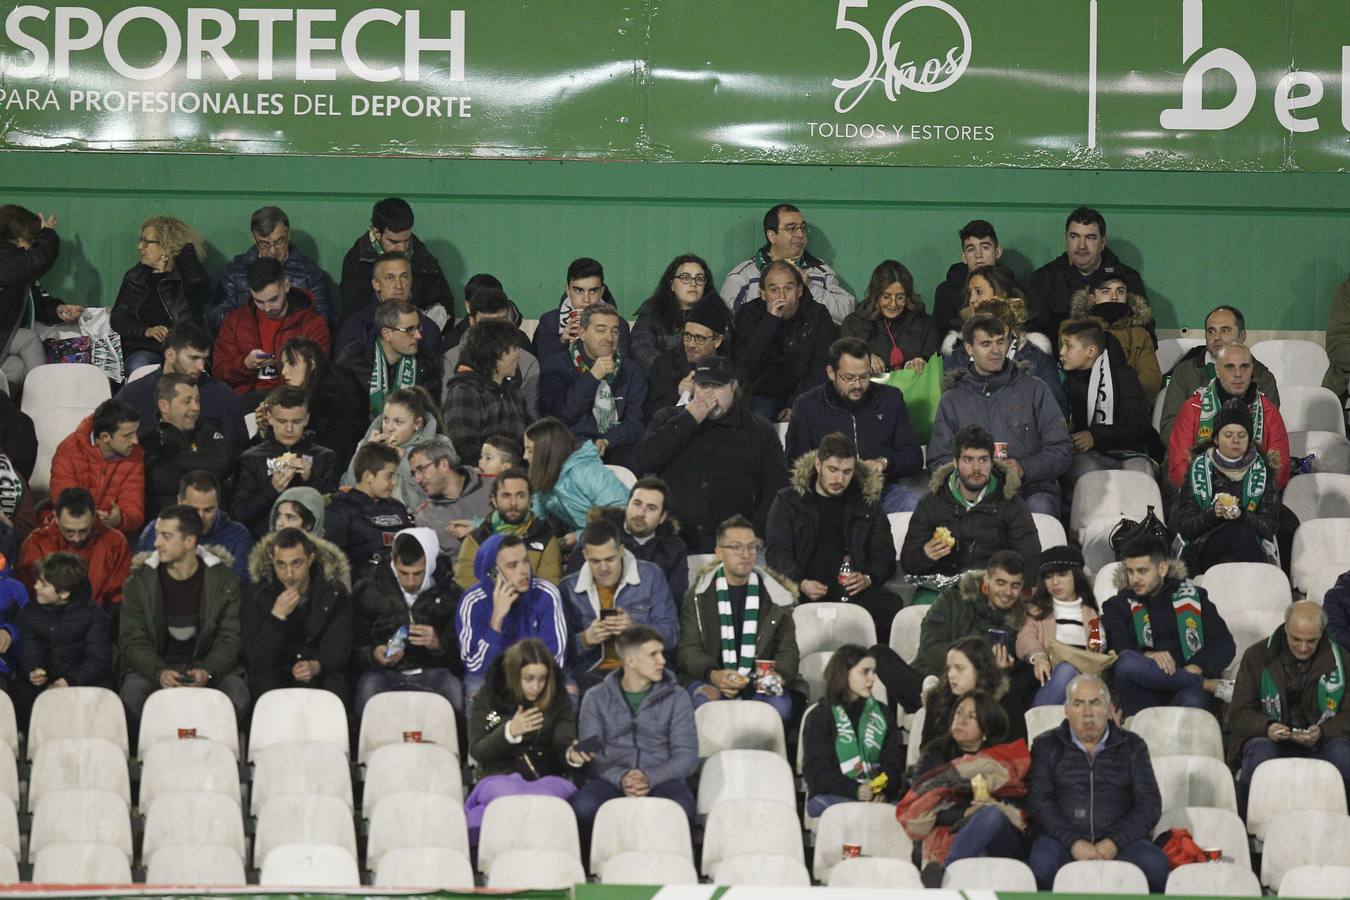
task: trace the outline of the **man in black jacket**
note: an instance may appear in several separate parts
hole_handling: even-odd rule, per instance
[[[350,577],[346,562],[330,544],[317,544],[301,529],[283,528],[270,543],[270,552],[257,552],[251,557],[252,595],[241,611],[248,682],[255,698],[272,689],[297,687],[322,688],[339,696],[346,704],[350,698],[347,669],[352,643],[352,605],[345,579]]]
[[[458,675],[462,670],[455,630],[455,609],[461,592],[453,581],[453,568],[437,564],[439,546],[435,532],[427,527],[399,530],[394,539],[390,564],[380,566],[356,586],[353,597],[356,623],[352,662],[358,676],[353,713],[359,718],[366,703],[376,694],[388,691],[425,691],[440,694],[463,713],[463,689]]]
[[[788,482],[782,447],[771,423],[752,412],[747,397],[738,397],[738,383],[729,364],[720,357],[708,357],[694,369],[694,396],[687,405],[660,411],[650,425],[638,446],[637,460],[640,471],[659,475],[670,486],[670,512],[681,521],[680,535],[691,553],[712,553],[719,524],[734,515],[743,515],[754,521],[757,533],[762,533],[770,506],[778,490]]]
[[[233,451],[216,420],[201,417],[199,387],[187,376],[171,373],[160,378],[155,389],[159,423],[141,443],[145,456],[146,516],[151,519],[164,509],[180,502],[178,489],[183,477],[190,472],[201,471],[214,476],[218,483],[223,481],[233,462]]]
[[[665,481],[651,475],[638,480],[632,488],[626,508],[606,507],[592,510],[591,519],[605,519],[618,526],[620,539],[624,548],[632,553],[637,560],[655,563],[665,575],[677,607],[688,588],[688,548],[678,534],[678,523],[671,518],[668,511],[670,490]],[[565,573],[569,575],[580,570],[585,563],[582,545],[579,541],[566,562]]]
[[[944,281],[935,289],[932,315],[941,335],[961,330],[960,310],[967,305],[966,284],[969,274],[978,268],[986,266],[999,266],[1003,252],[994,226],[986,220],[978,219],[966,223],[958,233],[962,256],[962,260],[949,266]]]
[[[661,353],[654,361],[649,372],[645,416],[649,422],[659,410],[677,406],[682,400],[686,403],[693,394],[692,370],[699,362],[711,356],[725,356],[726,337],[730,326],[730,315],[724,302],[715,292],[709,291],[692,307],[682,327],[681,346]]]
[[[340,296],[339,318],[343,321],[368,304],[375,260],[384,253],[402,253],[411,263],[414,282],[410,303],[419,310],[430,311],[439,304],[444,310],[450,324],[454,323],[454,297],[438,260],[413,232],[414,214],[409,204],[403,199],[390,197],[374,203],[369,230],[357,239],[344,258],[339,288]]]
[[[882,587],[895,571],[895,552],[887,518],[880,508],[881,476],[859,459],[856,446],[843,433],[825,435],[818,449],[801,455],[794,465],[791,484],[779,491],[769,513],[766,532],[766,561],[770,567],[799,584],[800,601],[852,601],[867,610],[875,621],[878,637],[884,641],[890,632],[891,620],[902,605],[900,598]]]
[[[368,409],[352,412],[360,417],[372,418],[382,413],[385,395],[402,387],[423,386],[439,404],[440,392],[440,354],[430,351],[421,339],[424,317],[412,305],[400,300],[389,300],[380,303],[374,312],[375,334],[371,340],[352,343],[343,349],[334,360],[334,369],[347,379],[358,397],[368,398]]]
[[[1080,206],[1068,215],[1065,225],[1065,252],[1036,270],[1030,278],[1028,310],[1030,317],[1025,330],[1040,332],[1053,337],[1057,335],[1060,323],[1068,316],[1073,295],[1089,286],[1089,277],[1099,270],[1124,280],[1130,294],[1148,297],[1139,272],[1122,263],[1107,246],[1106,223],[1101,213],[1094,209]]]
[[[309,420],[308,401],[303,390],[292,386],[274,390],[267,399],[270,436],[245,452],[240,459],[235,499],[230,508],[232,518],[249,528],[254,537],[259,537],[269,529],[269,515],[275,501],[286,488],[308,486],[326,495],[336,490],[340,473],[339,462],[332,450],[317,444],[306,430]]]
[[[1166,854],[1150,839],[1161,814],[1161,797],[1144,739],[1111,723],[1112,707],[1110,691],[1097,675],[1081,674],[1069,683],[1065,708],[1067,721],[1034,740],[1028,777],[1028,808],[1032,825],[1038,833],[1028,859],[1040,890],[1049,891],[1060,868],[1074,860],[1120,860],[1134,864],[1144,872],[1151,893],[1163,893],[1170,868]]]

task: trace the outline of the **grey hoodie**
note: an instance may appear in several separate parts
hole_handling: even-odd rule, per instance
[[[411,511],[417,509],[427,497],[412,475],[406,452],[407,447],[435,436],[437,432],[437,422],[432,419],[425,423],[421,430],[402,448],[402,456],[397,468],[398,481],[391,498],[400,501]],[[347,469],[340,481],[340,487],[354,487],[357,482],[354,470],[355,452]],[[382,416],[376,416],[372,421],[362,441],[358,443],[357,451],[381,429]]]
[[[453,499],[438,496],[428,497],[419,505],[410,509],[415,523],[433,530],[440,544],[440,553],[453,565],[459,554],[461,540],[448,532],[447,527],[451,521],[462,519],[472,519],[475,525],[492,512],[489,488],[476,468],[455,465],[455,469],[465,480],[459,496]]]
[[[322,536],[325,518],[325,505],[323,497],[316,489],[306,486],[288,488],[280,494],[270,510],[268,521],[269,525],[269,531],[275,531],[275,522],[279,505],[283,502],[295,502],[308,511],[315,520],[315,525],[311,532],[311,536]]]

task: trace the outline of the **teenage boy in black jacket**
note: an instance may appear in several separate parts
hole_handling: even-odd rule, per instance
[[[273,504],[285,489],[305,486],[312,487],[324,495],[336,491],[341,470],[336,454],[330,449],[317,444],[307,429],[309,421],[308,401],[303,389],[285,386],[271,392],[265,400],[270,436],[245,452],[240,459],[234,500],[230,509],[231,518],[249,528],[255,539],[267,532]]]
[[[16,617],[19,672],[13,681],[18,721],[23,728],[36,698],[43,690],[73,686],[111,686],[111,643],[108,619],[100,607],[92,603],[85,561],[73,553],[55,552],[39,560],[33,594],[36,601],[22,606]]]
[[[397,468],[400,458],[398,450],[385,444],[367,443],[360,448],[355,456],[353,468],[358,484],[352,489],[335,495],[325,515],[324,537],[344,552],[351,564],[354,579],[358,581],[378,566],[388,563],[395,534],[399,531],[414,526],[407,507],[392,495],[397,482]]]

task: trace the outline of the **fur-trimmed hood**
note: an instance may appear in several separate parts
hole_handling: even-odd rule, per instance
[[[1019,494],[1022,482],[1020,476],[1008,468],[1003,461],[995,459],[994,466],[998,469],[1002,483],[1001,492],[1005,499],[1010,500]],[[931,493],[937,494],[944,488],[951,474],[957,468],[954,460],[937,467],[930,478],[929,489]]]
[[[944,374],[942,388],[944,392],[950,390],[957,384],[967,378],[987,381],[1007,377],[1011,382],[1019,371],[1023,375],[1031,375],[1031,364],[1025,361],[1014,359],[1010,368],[990,376],[977,376],[969,366],[960,367]]]
[[[1168,572],[1165,581],[1173,579],[1186,580],[1189,576],[1188,566],[1181,559],[1170,557],[1165,561],[1168,565]],[[1128,589],[1128,579],[1123,565],[1117,568],[1113,575],[1113,585],[1119,592]],[[1104,598],[1099,598],[1099,602],[1104,602]]]
[[[957,586],[963,599],[972,603],[987,603],[982,587],[985,570],[981,568],[967,571],[960,576]],[[1025,605],[1019,600],[1010,614],[1011,624],[1014,629],[1019,629],[1026,618]],[[1015,639],[1016,635],[1012,634],[1011,638]]]
[[[856,485],[861,491],[863,499],[869,506],[880,502],[884,484],[882,475],[858,460],[854,470],[854,477],[847,490],[852,491]],[[798,495],[805,496],[813,490],[816,474],[814,466],[818,451],[811,450],[798,457],[792,467],[790,485]]]
[[[754,571],[761,575],[761,583],[765,586],[768,597],[775,605],[787,607],[795,606],[799,589],[798,584],[766,566],[756,564]],[[714,582],[713,574],[722,563],[714,558],[697,570],[692,583],[695,596],[708,589]]]
[[[315,546],[316,558],[320,564],[322,573],[328,581],[339,584],[350,591],[351,585],[351,571],[349,562],[345,554],[334,544],[313,534],[307,535]],[[276,538],[276,532],[271,532],[259,539],[249,555],[249,572],[255,584],[264,584],[271,578],[272,572],[271,551]]]
[[[233,567],[235,556],[220,544],[200,545],[197,549],[197,554],[201,563],[209,567],[223,564],[227,569]],[[142,568],[158,569],[159,559],[157,551],[135,553],[132,559],[131,567],[133,571]]]
[[[1130,309],[1130,316],[1116,323],[1102,323],[1107,330],[1122,322],[1129,327],[1148,328],[1154,321],[1150,305],[1147,299],[1140,294],[1128,293],[1126,303]],[[1072,295],[1069,310],[1069,318],[1100,318],[1092,315],[1091,292],[1086,288],[1081,288]]]

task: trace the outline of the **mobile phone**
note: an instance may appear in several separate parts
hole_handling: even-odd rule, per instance
[[[987,632],[988,639],[991,645],[1002,645],[1006,646],[1008,642],[1008,635],[1006,630],[1002,629],[988,629]]]
[[[489,580],[495,582],[500,576],[500,570],[495,566],[489,570],[487,574]]]
[[[620,610],[616,609],[600,609],[600,619],[605,619],[618,616],[620,614]]]
[[[599,754],[603,748],[603,741],[601,737],[597,735],[586,739],[578,743],[576,747],[577,751],[593,755]]]

